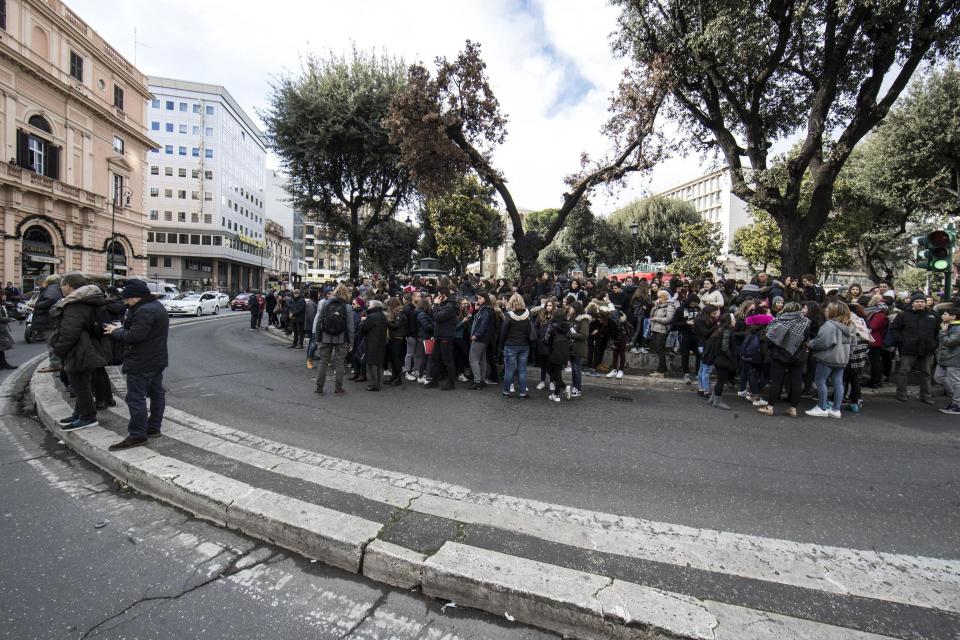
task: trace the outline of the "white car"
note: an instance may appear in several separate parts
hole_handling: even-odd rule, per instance
[[[182,294],[167,301],[165,305],[170,315],[194,315],[198,317],[210,313],[215,315],[219,313],[220,306],[217,294],[213,292],[206,292],[199,294]]]

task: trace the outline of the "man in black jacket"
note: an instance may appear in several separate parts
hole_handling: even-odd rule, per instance
[[[436,295],[433,310],[434,336],[435,342],[431,373],[431,381],[425,387],[436,388],[441,375],[441,369],[445,369],[446,377],[446,383],[441,389],[446,390],[454,390],[456,373],[453,356],[455,330],[458,318],[458,307],[456,301],[450,297],[450,291],[446,288],[440,288]]]
[[[292,297],[288,301],[289,319],[293,334],[293,339],[291,345],[287,348],[304,348],[304,322],[306,310],[306,304],[299,289],[295,289],[292,293]]]
[[[63,296],[60,286],[60,277],[56,275],[50,275],[45,280],[45,285],[41,290],[40,296],[34,305],[32,324],[33,331],[46,331],[48,335],[47,339],[49,358],[49,365],[38,370],[45,373],[60,371],[62,364],[60,359],[55,353],[53,347],[56,341],[57,334],[53,320],[50,314],[50,310]]]
[[[113,339],[125,345],[122,371],[126,374],[127,384],[126,401],[130,415],[127,438],[110,446],[109,450],[119,450],[143,445],[151,437],[160,437],[165,403],[165,395],[163,387],[163,371],[168,365],[168,346],[169,317],[166,310],[150,292],[145,282],[138,280],[129,280],[120,294],[128,308],[122,327],[115,324],[107,325],[103,331]],[[150,397],[150,409],[148,418],[146,397]]]
[[[925,295],[921,293],[914,293],[911,299],[911,305],[897,316],[888,329],[893,335],[893,343],[900,353],[900,362],[897,377],[897,399],[903,402],[907,401],[907,376],[915,363],[921,371],[920,387],[920,400],[927,404],[934,404],[931,391],[931,368],[932,358],[939,344],[938,335],[939,321],[935,313],[927,308]]]

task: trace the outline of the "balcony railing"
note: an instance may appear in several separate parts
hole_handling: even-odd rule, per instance
[[[89,28],[87,24],[70,10],[66,5],[62,5],[64,16],[67,22],[85,36],[89,36]]]
[[[27,189],[71,201],[84,206],[91,206],[95,208],[104,208],[106,199],[102,196],[42,175],[8,163],[2,163],[0,167],[0,180],[7,183],[13,183]]]

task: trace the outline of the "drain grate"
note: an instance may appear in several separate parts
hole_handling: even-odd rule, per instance
[[[631,403],[635,400],[632,398],[627,396],[617,395],[608,395],[609,400],[620,402],[627,402]]]

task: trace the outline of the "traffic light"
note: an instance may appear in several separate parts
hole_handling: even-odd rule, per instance
[[[924,236],[915,236],[912,243],[916,245],[916,267],[934,272],[944,273],[952,270],[954,248],[956,239],[955,231],[949,229],[945,230],[937,230],[929,233]]]

